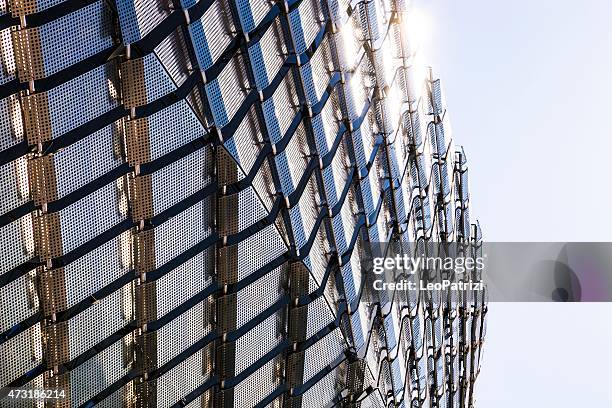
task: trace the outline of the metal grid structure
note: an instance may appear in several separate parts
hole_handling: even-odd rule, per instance
[[[409,8],[405,0],[141,0],[1,0],[0,9],[1,68],[0,73],[0,166],[2,178],[0,205],[0,387],[61,387],[70,390],[70,400],[47,403],[56,406],[163,407],[471,407],[485,328],[486,306],[478,299],[449,306],[423,299],[408,299],[397,293],[390,299],[367,290],[358,254],[370,241],[427,240],[470,242],[481,240],[478,227],[469,223],[466,155],[453,147],[440,81],[418,66],[407,32]]]

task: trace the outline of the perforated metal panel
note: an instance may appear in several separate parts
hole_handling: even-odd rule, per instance
[[[112,36],[112,17],[110,9],[103,1],[98,1],[48,23],[38,29],[41,44],[44,72],[47,77],[69,66],[85,59],[97,53],[112,47],[113,43]],[[79,36],[70,35],[75,32],[79,32]],[[84,48],[82,44],[88,44]],[[28,51],[32,53],[33,49]]]
[[[0,386],[66,387],[72,395],[66,406],[143,407],[232,407],[419,406],[459,407],[472,405],[474,380],[479,369],[486,305],[476,299],[416,299],[401,293],[371,293],[365,283],[359,254],[369,243],[393,237],[456,240],[480,239],[480,232],[470,223],[467,166],[464,151],[453,148],[441,83],[430,73],[418,84],[400,23],[407,10],[404,1],[295,0],[276,2],[246,0],[71,2],[18,0],[0,4],[0,15],[13,25],[0,31],[2,54],[0,65],[0,250]]]

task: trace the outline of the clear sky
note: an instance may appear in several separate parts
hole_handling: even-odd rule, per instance
[[[415,5],[424,10],[427,28],[421,49],[443,81],[456,142],[465,146],[471,170],[472,205],[481,222],[488,241],[610,241],[612,237],[612,168],[612,2],[608,0],[518,0],[493,2],[484,0],[416,0]]]
[[[519,0],[507,1],[463,0],[414,0],[415,5],[422,10],[428,28],[421,48],[443,81],[456,143],[464,145],[470,165],[470,183],[473,215],[479,217],[486,241],[612,241],[612,19],[612,0]],[[612,304],[496,304],[490,304],[489,327],[482,370],[477,385],[477,408],[612,407],[612,388],[609,384],[609,369],[612,365],[612,329],[610,323]]]

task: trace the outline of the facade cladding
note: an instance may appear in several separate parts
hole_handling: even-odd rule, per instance
[[[480,240],[478,227],[469,222],[466,160],[462,150],[454,149],[439,81],[417,64],[408,35],[410,12],[404,0],[295,0],[280,2],[257,0],[65,0],[8,0],[1,8],[0,163],[2,185],[0,205],[0,387],[68,388],[71,399],[46,405],[85,407],[302,407],[351,406],[472,407],[473,385],[479,368],[486,307],[478,300],[449,305],[396,293],[393,298],[368,290],[358,256],[368,242],[415,239],[469,242]],[[41,406],[24,400],[22,406]]]

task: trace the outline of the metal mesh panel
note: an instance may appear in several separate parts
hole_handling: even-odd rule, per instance
[[[37,324],[0,345],[0,365],[3,369],[0,372],[0,382],[3,384],[9,384],[25,373],[37,367],[42,362],[42,347],[40,342],[41,332],[40,324]]]
[[[155,100],[173,91],[175,87],[168,74],[155,54],[149,54],[142,58],[130,60],[123,63],[121,67],[121,72],[123,76],[125,105],[129,107],[139,106]]]
[[[157,317],[160,318],[186,301],[201,292],[212,283],[212,277],[214,266],[210,261],[212,248],[202,253],[198,254],[184,263],[167,273],[157,280]]]
[[[2,192],[2,202],[0,205],[0,212],[5,213],[11,211],[24,204],[28,201],[28,180],[27,161],[25,157],[21,157],[0,167],[0,179],[3,187]]]
[[[83,312],[69,320],[68,329],[69,335],[77,341],[70,342],[70,359],[74,359],[127,324],[122,314],[122,295],[121,290],[117,290],[106,297],[100,300]]]
[[[274,79],[281,67],[287,54],[286,44],[284,43],[282,28],[279,20],[277,17],[266,31],[258,43],[261,51],[262,60],[260,63],[257,52],[251,52],[251,49],[249,49],[251,61],[258,61],[260,64],[263,63],[261,67],[254,67],[254,72],[265,71],[267,81],[264,86],[267,86]]]
[[[148,117],[149,137],[151,153],[151,160],[155,160],[164,155],[203,136],[207,133],[199,124],[196,117],[185,101],[180,101]],[[175,120],[179,118],[182,120]]]
[[[208,237],[211,233],[209,225],[210,198],[205,198],[204,200],[193,205],[182,212],[171,218],[155,229],[155,245],[156,265],[159,267]],[[178,235],[182,238],[178,241],[175,239]]]
[[[263,103],[263,108],[265,120],[270,133],[271,141],[277,144],[281,138],[285,136],[295,115],[296,108],[298,103],[292,72],[290,70],[284,77],[282,81],[275,91],[272,97]]]
[[[89,121],[98,117],[119,105],[118,97],[115,82],[114,64],[105,64],[65,83],[47,92],[50,118],[53,124],[53,137],[59,136]]]
[[[6,149],[16,144],[23,139],[24,135],[23,130],[23,121],[20,109],[19,98],[15,94],[0,100],[0,149]],[[3,49],[7,49],[4,46]]]
[[[208,300],[204,300],[189,309],[165,325],[157,331],[157,348],[158,346],[157,361],[158,365],[162,366],[201,339],[210,332],[210,324],[209,320],[210,310],[210,306]]]
[[[234,116],[244,99],[247,91],[245,67],[241,56],[238,54],[231,59],[217,78],[206,86],[207,96],[212,104],[212,108],[215,121],[219,127],[225,126]]]
[[[70,381],[70,394],[73,406],[78,406],[83,404],[98,393],[108,387],[123,376],[128,373],[129,369],[124,358],[124,344],[132,340],[128,337],[115,342],[101,352],[77,367],[71,372]],[[122,406],[122,395],[118,393],[104,400],[104,406]]]
[[[162,0],[148,1],[138,0],[134,1],[126,0],[120,0],[116,2],[121,26],[121,31],[127,43],[131,43],[136,41],[147,35],[150,31],[163,22],[169,11],[168,3]]]
[[[246,378],[236,387],[235,392],[234,406],[246,407],[253,407],[260,403],[265,398],[272,394],[275,389],[281,381],[281,368],[282,360],[276,358],[264,364],[255,372]]]
[[[173,82],[178,86],[182,85],[187,78],[192,68],[187,49],[186,49],[183,31],[179,28],[161,42],[155,49],[155,53],[158,57],[172,79]]]
[[[113,123],[56,153],[53,158],[56,177],[59,181],[57,187],[58,197],[62,197],[108,173],[122,163],[120,142],[118,129],[119,123]]]
[[[314,408],[324,406],[328,401],[332,400],[342,387],[337,382],[338,370],[333,370],[327,374],[320,380],[302,396],[302,407],[307,408]]]
[[[249,367],[280,343],[280,333],[278,333],[277,320],[276,314],[272,314],[261,323],[249,331],[243,336],[238,339],[235,346],[236,350],[236,363],[235,370],[236,374],[240,374],[244,370]]]
[[[242,255],[243,260],[240,267],[237,272],[238,281],[248,276],[271,260],[282,254],[285,250],[284,244],[277,232],[273,226],[269,226],[259,232],[248,239],[238,244],[238,253]],[[226,252],[223,247],[221,255]]]
[[[28,214],[0,228],[0,244],[4,255],[0,262],[2,274],[14,268],[29,260],[33,254],[34,250],[34,246],[32,228],[32,216]]]
[[[260,128],[255,109],[251,108],[238,127],[231,140],[225,143],[225,146],[240,166],[245,173],[249,173],[261,149],[263,142]]]
[[[294,40],[296,43],[296,52],[300,54],[304,52],[314,39],[321,25],[324,21],[321,4],[315,0],[308,0],[300,3],[297,9],[291,12],[290,17],[291,25],[294,35]]]
[[[271,6],[271,3],[256,1],[258,0],[237,0],[236,3],[239,14],[242,27],[245,32],[249,32],[258,26],[267,13]]]
[[[0,103],[0,178],[4,184],[0,198],[0,386],[67,386],[72,394],[71,406],[143,407],[319,407],[354,403],[363,406],[470,406],[480,361],[486,307],[472,298],[448,305],[439,300],[371,293],[363,279],[359,252],[371,242],[392,237],[458,240],[480,239],[480,232],[470,224],[467,166],[463,151],[454,152],[441,84],[430,72],[423,84],[414,84],[414,67],[403,45],[402,14],[407,12],[405,2],[289,1],[284,3],[246,0],[174,1],[61,2],[16,0],[0,4],[0,13],[26,17],[0,32],[0,87],[6,91]]]
[[[4,84],[14,79],[16,75],[16,71],[14,57],[12,50],[11,33],[11,29],[4,29],[0,31],[0,42],[3,51],[2,54],[0,74],[0,84]]]
[[[210,368],[205,366],[207,361],[206,350],[196,352],[182,361],[162,376],[157,381],[157,391],[158,397],[156,406],[161,407],[169,407],[178,402],[195,389],[207,380],[210,374]]]
[[[42,26],[39,30],[43,54],[44,73],[48,76],[89,57],[112,46],[112,20],[108,5],[103,1],[99,1],[92,4]],[[78,31],[79,37],[70,34]],[[82,44],[88,44],[84,48]]]
[[[59,212],[60,224],[64,227],[59,238],[63,244],[64,250],[67,253],[88,241],[100,235],[123,220],[124,218],[119,212],[117,206],[117,188],[115,183],[111,182],[80,200],[70,205]]]
[[[212,167],[210,147],[206,147],[176,161],[154,173],[152,176],[153,214],[156,215],[202,189],[210,183],[210,175]]]
[[[5,286],[0,288],[0,304],[3,312],[0,316],[0,333],[4,333],[18,324],[35,314],[39,309],[39,304],[37,295],[35,292],[35,271],[32,270]]]
[[[236,325],[238,328],[249,322],[259,314],[279,300],[283,293],[283,283],[284,277],[283,275],[286,265],[282,265],[275,269],[238,292],[236,295],[236,301],[239,311],[237,317]],[[267,295],[264,299],[260,295],[265,292]]]
[[[66,306],[69,308],[92,295],[97,302],[100,299],[95,298],[95,293],[113,282],[129,272],[131,252],[129,232],[124,232],[119,236],[110,240],[94,249],[63,268],[64,279],[66,280]]]

